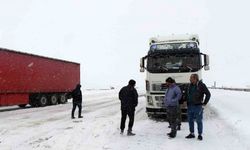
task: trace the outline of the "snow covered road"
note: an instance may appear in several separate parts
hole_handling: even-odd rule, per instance
[[[16,107],[4,107],[0,108],[0,150],[24,150],[35,149],[74,150],[82,149],[87,150],[98,149],[96,150],[109,149],[116,150],[127,149],[136,150],[140,149],[147,150],[160,149],[182,150],[180,149],[199,150],[203,149],[228,150],[240,149],[245,150],[250,149],[250,144],[248,144],[250,133],[250,122],[248,108],[250,105],[250,93],[219,90],[211,90],[212,94],[211,103],[205,108],[204,131],[204,141],[199,141],[195,139],[189,140],[184,138],[188,133],[188,126],[186,122],[182,124],[182,130],[177,135],[176,139],[168,139],[166,134],[169,130],[165,121],[148,119],[145,110],[145,98],[140,96],[139,104],[136,111],[136,119],[134,129],[137,135],[133,137],[129,137],[119,134],[120,112],[120,104],[117,98],[117,91],[113,90],[101,91],[86,91],[83,96],[84,100],[83,114],[84,118],[80,119],[71,120],[70,116],[72,104],[59,105],[39,108],[16,109]]]

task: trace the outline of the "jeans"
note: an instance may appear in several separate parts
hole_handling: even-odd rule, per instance
[[[127,116],[129,117],[129,121],[128,130],[131,131],[132,131],[132,129],[134,122],[134,117],[135,111],[131,109],[122,109],[121,112],[121,116],[122,114],[120,128],[122,130],[126,129],[125,128],[125,124]]]
[[[194,121],[196,120],[198,128],[198,133],[200,136],[203,132],[203,121],[202,123],[203,117],[203,110],[202,105],[191,105],[189,106],[188,107],[188,117],[189,127],[190,133],[194,133]]]

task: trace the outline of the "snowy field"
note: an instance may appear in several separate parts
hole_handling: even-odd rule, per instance
[[[250,149],[250,120],[249,115],[250,97],[250,93],[244,92],[217,90],[211,90],[212,98],[209,105],[205,108],[204,129],[204,141],[199,141],[196,139],[188,140],[184,138],[189,132],[187,122],[183,123],[181,131],[177,133],[176,139],[168,139],[166,133],[169,132],[168,125],[165,121],[148,119],[145,110],[145,99],[142,95],[139,100],[139,104],[136,111],[136,118],[134,127],[134,131],[137,135],[133,137],[129,137],[119,134],[120,110],[120,104],[117,98],[117,90],[103,90],[101,91],[85,91],[83,96],[84,100],[83,114],[84,118],[80,119],[71,120],[70,116],[72,105],[70,102],[66,104],[39,108],[32,108],[20,109],[16,107],[0,107],[0,150],[27,150],[31,149],[44,150],[48,149],[61,150],[104,150],[125,150],[129,149],[134,150],[164,150],[168,149],[175,150],[202,150],[206,149],[223,150],[236,150],[234,149],[245,150]]]

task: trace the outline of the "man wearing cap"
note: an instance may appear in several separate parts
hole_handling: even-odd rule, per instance
[[[177,133],[177,129],[176,131],[177,125],[178,110],[179,104],[179,100],[181,99],[182,95],[180,88],[175,84],[175,80],[172,78],[170,77],[166,79],[166,84],[167,88],[164,99],[164,103],[166,107],[167,111],[167,115],[171,130],[171,132],[167,134],[170,138],[175,138]]]

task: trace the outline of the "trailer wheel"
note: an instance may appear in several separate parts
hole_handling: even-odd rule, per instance
[[[55,95],[52,95],[50,98],[50,104],[52,105],[56,105],[58,101],[57,99],[59,98]]]
[[[65,104],[67,101],[66,94],[61,94],[63,95],[60,95],[59,101],[61,104]]]
[[[25,108],[27,104],[21,104],[17,106],[21,107],[19,108]]]
[[[48,103],[48,98],[44,95],[40,97],[39,102],[39,106],[43,107],[47,105]]]

